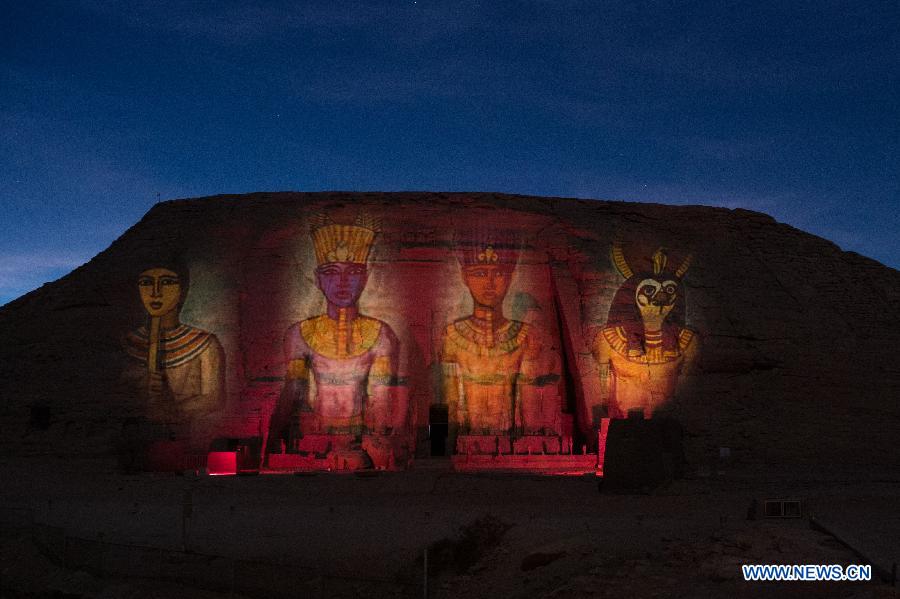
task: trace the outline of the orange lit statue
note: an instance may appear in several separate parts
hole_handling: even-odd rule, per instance
[[[141,300],[147,313],[147,323],[128,334],[125,340],[126,351],[132,360],[124,374],[124,378],[137,388],[139,396],[143,399],[148,421],[165,427],[164,435],[170,437],[188,437],[197,451],[206,451],[209,440],[209,424],[204,419],[221,408],[225,400],[225,361],[222,347],[214,334],[180,322],[179,311],[189,288],[188,270],[176,262],[156,266],[142,270],[136,281]]]
[[[664,248],[657,249],[648,260],[631,259],[632,264],[641,264],[637,273],[632,270],[620,244],[615,243],[612,250],[612,260],[625,280],[613,298],[606,324],[595,336],[592,350],[600,368],[602,403],[611,418],[624,417],[631,410],[640,409],[648,419],[655,410],[673,397],[680,373],[692,363],[698,350],[698,340],[694,331],[684,326],[684,295],[681,282],[692,258],[688,255],[675,265]]]
[[[316,284],[327,300],[326,313],[296,323],[287,330],[284,340],[286,377],[284,389],[271,418],[268,443],[269,453],[278,452],[277,447],[282,440],[290,445],[291,438],[310,434],[350,436],[357,445],[363,433],[401,434],[407,415],[406,405],[392,390],[396,384],[399,343],[388,323],[360,314],[358,302],[368,279],[367,258],[376,234],[374,223],[365,223],[358,220],[355,225],[323,224],[313,229],[312,236],[317,261]],[[299,426],[299,435],[290,431]],[[311,382],[315,387],[315,393],[311,395]]]
[[[555,434],[558,426],[558,416],[540,421],[524,422],[523,414],[536,414],[541,410],[523,409],[523,387],[544,380],[558,380],[541,372],[540,357],[542,346],[537,333],[529,324],[504,317],[503,305],[518,257],[517,251],[491,243],[481,243],[458,251],[463,280],[473,299],[474,307],[472,315],[455,321],[445,328],[441,355],[444,391],[451,427],[459,435],[493,435],[499,437],[513,437],[523,432]],[[559,414],[558,394],[553,394],[557,401],[550,413]]]

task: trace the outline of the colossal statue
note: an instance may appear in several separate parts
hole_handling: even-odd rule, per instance
[[[189,290],[189,271],[178,260],[155,264],[140,271],[136,281],[139,294],[147,315],[147,323],[127,334],[124,345],[130,359],[122,378],[140,399],[145,415],[139,422],[137,437],[152,450],[153,443],[164,440],[178,440],[185,444],[184,450],[200,453],[207,451],[213,432],[210,416],[222,408],[225,400],[225,360],[222,347],[214,334],[180,322],[179,312]]]
[[[402,435],[405,430],[408,409],[404,397],[396,392],[399,344],[396,335],[387,323],[360,313],[358,302],[368,280],[367,258],[376,235],[376,223],[359,218],[354,225],[336,224],[322,217],[311,232],[316,258],[316,285],[326,298],[327,312],[296,323],[289,327],[284,338],[286,369],[284,388],[271,417],[268,436],[268,453],[279,453],[282,442],[288,450],[303,449],[303,439],[312,436],[328,444],[321,447],[308,447],[311,451],[331,449],[345,451],[351,467],[366,467],[372,464],[362,445],[365,434]]]
[[[471,315],[457,320],[446,327],[443,336],[441,356],[444,394],[453,438],[457,440],[456,452],[509,452],[486,440],[494,437],[507,441],[524,433],[558,434],[560,402],[558,393],[529,392],[535,387],[558,381],[559,376],[546,371],[548,363],[541,359],[543,345],[538,328],[521,321],[507,319],[502,309],[518,258],[518,253],[512,245],[490,241],[477,241],[469,244],[459,244],[456,250],[463,280],[471,295],[474,307]],[[475,446],[469,438],[482,437],[483,446]],[[539,405],[545,397],[549,406]]]
[[[651,255],[638,251],[634,257],[627,259],[621,243],[613,243],[611,260],[625,280],[614,296],[605,326],[595,333],[592,352],[600,367],[601,387],[601,404],[611,418],[623,418],[630,410],[642,410],[646,418],[673,397],[680,373],[691,364],[698,350],[698,341],[695,332],[684,325],[684,297],[682,279],[691,264],[691,255],[685,255],[677,262],[670,259],[670,251],[660,247]]]

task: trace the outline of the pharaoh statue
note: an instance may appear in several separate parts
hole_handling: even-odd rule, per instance
[[[548,393],[545,398],[553,404],[548,410],[525,402],[538,402],[544,394],[533,392],[535,387],[559,380],[545,371],[546,363],[541,358],[543,343],[538,329],[521,321],[507,319],[504,314],[503,305],[518,258],[518,251],[508,244],[486,241],[457,247],[457,254],[463,280],[473,300],[473,313],[448,325],[443,334],[441,357],[444,398],[447,402],[452,441],[456,437],[456,453],[505,453],[509,451],[508,442],[525,433],[558,434],[560,403],[559,392]],[[484,438],[496,438],[496,446]]]
[[[605,325],[595,335],[592,352],[599,365],[601,381],[601,404],[611,418],[621,418],[633,410],[641,410],[647,419],[662,405],[673,397],[680,373],[692,363],[698,351],[697,333],[684,325],[684,297],[682,279],[691,264],[691,255],[683,255],[680,260],[673,260],[674,253],[660,247],[649,256],[637,256],[627,259],[621,243],[612,246],[612,261],[625,280],[614,296]]]
[[[156,263],[140,271],[136,281],[137,289],[146,312],[146,324],[126,334],[125,349],[130,359],[122,377],[141,400],[146,418],[140,421],[140,431],[131,433],[151,447],[159,441],[177,441],[187,446],[182,450],[194,453],[206,453],[213,433],[211,416],[222,408],[225,400],[225,360],[222,348],[215,334],[180,322],[179,312],[189,289],[189,271],[178,261]]]
[[[377,223],[360,218],[352,225],[334,223],[319,216],[311,232],[317,265],[315,273],[316,285],[325,297],[327,306],[325,313],[298,322],[289,327],[284,338],[286,369],[284,388],[271,417],[268,438],[268,453],[279,453],[279,445],[283,443],[287,451],[304,447],[313,441],[308,438],[326,439],[327,445],[309,450],[341,451],[348,468],[371,467],[371,458],[366,453],[363,437],[371,433],[383,436],[404,434],[408,410],[403,398],[396,392],[399,345],[396,335],[386,322],[361,314],[358,303],[368,279],[367,259],[376,235]]]

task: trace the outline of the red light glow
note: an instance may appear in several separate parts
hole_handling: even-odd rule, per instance
[[[237,452],[211,452],[208,454],[207,467],[208,472],[210,476],[237,475]]]

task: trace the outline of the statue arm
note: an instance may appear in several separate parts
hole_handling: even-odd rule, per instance
[[[685,374],[690,375],[695,373],[697,366],[697,360],[700,350],[700,337],[697,333],[692,331],[690,340],[686,347],[683,350],[684,359],[682,366],[682,372]]]
[[[390,327],[383,323],[374,359],[369,375],[370,391],[378,387],[396,386],[399,367],[399,341]]]
[[[442,379],[442,388],[443,396],[448,408],[448,419],[451,426],[464,424],[467,419],[465,400],[462,390],[458,363],[452,343],[445,337],[440,358]]]
[[[189,397],[180,402],[180,409],[191,417],[204,416],[221,409],[225,401],[225,360],[223,348],[215,336],[211,334],[210,345],[199,357],[200,363],[200,393]]]
[[[309,381],[311,356],[296,327],[291,328],[285,338],[285,353],[286,363],[285,382],[270,418],[266,443],[266,453],[272,452],[281,440],[288,440],[292,421],[298,410],[309,410]]]
[[[299,407],[303,410],[308,403],[306,400],[308,392],[308,380],[292,379],[294,380],[286,380],[281,393],[278,398],[270,419],[267,437],[267,453],[272,452],[282,440],[288,441],[290,434],[290,427]]]
[[[554,410],[545,409],[545,402],[550,403],[554,387],[558,390],[560,362],[543,329],[533,325],[527,325],[529,330],[523,344],[523,354],[519,373],[516,379],[516,387],[514,395],[514,425],[516,433],[545,428],[554,428],[554,423],[546,421],[546,414],[561,410],[561,404]],[[525,406],[527,402],[540,402],[540,404]]]
[[[558,350],[550,343],[546,333],[543,329],[535,326],[530,326],[528,336],[525,341],[523,359],[521,369],[522,375],[521,380],[524,384],[541,387],[557,383],[560,379],[561,361]]]
[[[612,378],[611,358],[614,350],[610,345],[602,329],[597,331],[592,344],[591,350],[598,367],[600,396],[598,402],[591,406],[591,412],[594,411],[594,407],[599,407],[601,410],[608,407],[610,402]],[[592,422],[596,417],[591,413]]]
[[[374,425],[378,430],[388,426],[395,435],[406,429],[408,418],[408,396],[398,382],[399,368],[399,341],[388,325],[382,324],[381,336],[374,360],[369,374],[368,397],[369,403],[383,408],[375,411],[375,420]]]
[[[164,422],[174,422],[180,419],[179,407],[175,396],[163,371],[148,372],[145,366],[139,378],[138,386],[141,401],[147,408],[149,416],[153,420]]]

